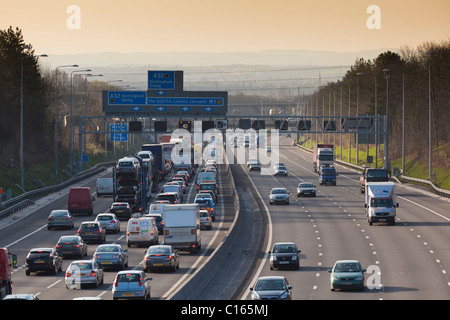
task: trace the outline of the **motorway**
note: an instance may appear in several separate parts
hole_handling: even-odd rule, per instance
[[[261,240],[254,239],[258,246],[254,260],[246,271],[245,278],[237,277],[241,283],[232,299],[245,300],[250,298],[249,289],[259,276],[274,275],[285,275],[293,288],[293,299],[300,300],[431,300],[450,299],[450,223],[449,200],[407,185],[397,185],[397,200],[398,204],[396,225],[368,224],[364,212],[364,197],[360,192],[359,173],[337,164],[338,177],[337,186],[319,186],[317,174],[312,172],[312,154],[292,145],[292,139],[281,138],[279,157],[289,170],[288,177],[277,177],[257,172],[249,172],[245,164],[230,165],[237,189],[241,197],[241,209],[258,214],[253,223],[262,227]],[[24,260],[30,248],[53,246],[62,234],[74,234],[74,230],[46,230],[47,216],[52,209],[67,208],[67,189],[51,196],[28,209],[31,213],[2,229],[0,233],[0,246],[5,246],[18,255],[19,268],[13,275],[15,293],[33,293],[43,300],[67,300],[83,296],[93,296],[108,300],[112,299],[111,287],[116,271],[105,271],[105,283],[97,288],[84,288],[80,290],[67,290],[64,283],[64,272],[54,275],[41,274],[25,277]],[[182,253],[180,268],[175,273],[169,272],[152,273],[152,299],[168,299],[185,280],[202,264],[224,237],[234,218],[234,211],[231,204],[228,183],[224,183],[227,176],[221,170],[222,190],[217,217],[212,231],[202,232],[202,250],[195,254]],[[358,259],[366,270],[366,287],[364,291],[331,291],[328,270],[339,259]],[[300,270],[270,270],[267,252],[275,242],[294,241],[301,251]],[[289,205],[268,205],[268,194],[271,188],[280,186],[286,187],[291,193]],[[295,189],[299,181],[309,181],[315,184],[318,192],[315,198],[296,198]],[[145,249],[133,247],[129,249],[129,268],[141,268]],[[118,243],[126,247],[125,240],[126,223],[122,222],[122,231],[118,234],[107,234],[107,243]],[[98,197],[94,207],[95,213],[105,212],[111,204],[112,197]],[[92,217],[76,216],[76,227],[83,221],[93,219]],[[95,178],[78,185],[89,185],[95,191]],[[189,202],[193,199],[195,192],[190,184]],[[90,244],[88,253],[93,254],[96,244]],[[70,261],[64,261],[63,270],[69,265]],[[255,226],[248,225],[249,230]]]

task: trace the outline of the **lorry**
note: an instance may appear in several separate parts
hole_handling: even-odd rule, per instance
[[[338,173],[337,175],[335,168],[333,166],[329,165],[323,165],[319,167],[319,183],[320,185],[327,184],[336,185],[337,177]]]
[[[365,203],[365,211],[368,222],[371,226],[375,222],[387,222],[393,225],[395,224],[396,212],[396,208],[400,206],[396,201],[395,183],[391,182],[366,182]]]
[[[112,172],[113,176],[113,202],[127,202],[133,210],[135,212],[140,212],[146,208],[151,195],[151,189],[152,183],[148,171],[149,167],[145,165],[142,165],[143,159],[139,157],[134,158],[132,157],[118,159],[118,164],[114,167]],[[129,163],[133,163],[132,170],[124,171],[125,166],[122,163]]]
[[[137,157],[142,159],[141,160],[142,166],[147,168],[146,170],[148,175],[150,187],[151,191],[156,192],[157,190],[158,185],[159,181],[159,176],[158,165],[156,156],[153,155],[151,151],[140,151],[137,153]]]
[[[8,248],[0,248],[0,300],[2,299],[7,295],[12,294],[13,283],[11,273],[12,275],[11,268],[17,268],[17,256],[9,252]]]
[[[164,152],[164,148],[163,144],[144,144],[141,149],[143,151],[151,151],[156,160],[158,168],[158,179],[156,179],[160,182],[163,180],[166,175],[168,170],[166,166],[165,156]]]
[[[163,210],[164,232],[164,244],[171,245],[176,249],[187,250],[193,253],[198,251],[201,247],[200,221],[199,208],[199,204],[172,204],[164,206]]]
[[[320,166],[325,165],[334,165],[334,145],[332,144],[316,144],[315,146],[314,144],[313,155],[313,169],[315,173],[318,173],[319,171]]]
[[[361,189],[360,187],[361,193],[365,193],[365,186],[367,182],[385,182],[389,181],[389,173],[387,169],[377,168],[365,168],[360,179]]]

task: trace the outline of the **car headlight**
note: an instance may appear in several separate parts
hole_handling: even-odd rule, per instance
[[[297,260],[297,256],[294,255],[292,258],[293,261],[296,261]]]
[[[363,277],[361,276],[359,276],[355,278],[353,279],[357,281],[362,281],[363,279]]]
[[[332,276],[332,280],[334,281],[338,281],[341,279],[337,276]]]
[[[260,300],[261,298],[257,292],[253,291],[252,294],[252,299],[255,300]]]
[[[280,299],[286,299],[288,296],[288,292],[287,291],[283,292],[280,296]]]

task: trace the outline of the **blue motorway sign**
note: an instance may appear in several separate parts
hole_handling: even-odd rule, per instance
[[[224,104],[224,99],[220,97],[148,97],[147,100],[147,105],[152,106],[202,106],[206,107],[223,106]]]
[[[108,94],[108,104],[111,105],[146,105],[147,92],[143,91],[109,91]]]
[[[175,90],[175,72],[173,71],[148,71],[148,89],[151,90]]]
[[[110,141],[128,141],[128,133],[127,135],[128,128],[128,124],[122,123],[122,127],[121,128],[120,123],[115,123],[117,124],[110,124],[110,131],[113,133],[110,133]]]

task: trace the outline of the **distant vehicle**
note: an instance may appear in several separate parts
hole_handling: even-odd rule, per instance
[[[308,182],[302,182],[298,184],[297,189],[297,197],[305,196],[309,196],[316,197],[316,189],[314,185],[312,183]]]
[[[334,145],[332,144],[316,144],[314,145],[313,154],[313,170],[317,173],[322,165],[334,165]]]
[[[215,215],[216,217],[215,211],[214,204],[212,199],[204,198],[196,198],[194,201],[195,204],[198,204],[200,209],[204,209],[208,211],[208,212],[211,216],[212,220],[215,221]]]
[[[104,272],[94,260],[78,260],[72,262],[69,266],[66,272],[65,277],[65,283],[67,289],[80,289],[82,285],[88,284],[92,284],[96,287],[104,283]]]
[[[252,170],[261,171],[261,165],[259,161],[256,161],[249,164],[249,171],[254,171]]]
[[[282,276],[267,276],[263,277],[259,277],[254,286],[249,289],[252,291],[252,300],[292,300],[292,287],[286,278]]]
[[[331,273],[330,278],[330,288],[333,292],[336,289],[353,289],[364,290],[364,275],[365,269],[362,269],[361,264],[356,260],[340,260],[335,262],[333,268],[328,270],[329,273]]]
[[[119,219],[123,219],[127,220],[130,219],[133,214],[133,211],[128,202],[115,202],[111,205],[110,210],[110,212],[115,214]]]
[[[289,198],[290,192],[285,188],[273,188],[269,194],[269,202],[272,206],[273,203],[280,203],[289,204]]]
[[[124,250],[121,245],[117,244],[103,244],[98,246],[93,256],[93,258],[98,265],[105,268],[118,268],[120,271],[128,267],[128,250],[126,249]]]
[[[365,186],[367,182],[388,182],[389,180],[389,172],[387,169],[377,168],[365,168],[365,169],[360,178],[361,190],[360,188],[361,193],[365,193]]]
[[[116,170],[116,174],[119,180],[137,180],[139,179],[138,175],[139,175],[140,164],[138,159],[134,157],[124,157],[126,158],[122,158],[117,161]]]
[[[301,250],[298,249],[295,243],[291,242],[280,242],[274,244],[271,251],[267,252],[270,254],[270,268],[271,270],[283,268],[290,268],[299,269],[300,265],[300,254]]]
[[[28,277],[31,272],[45,271],[56,275],[58,272],[62,271],[63,258],[57,253],[56,249],[52,248],[32,248],[29,252],[26,258],[25,268],[25,272]]]
[[[143,267],[145,272],[151,272],[156,269],[170,268],[174,273],[179,267],[179,258],[178,251],[169,245],[153,245],[148,248],[144,257]]]
[[[1,300],[39,300],[39,299],[36,295],[32,294],[10,294],[6,296]]]
[[[48,218],[47,227],[48,231],[49,230],[53,228],[62,228],[73,229],[74,227],[74,218],[70,213],[68,210],[52,210]]]
[[[337,178],[338,174],[333,166],[329,165],[324,165],[319,168],[319,184],[321,185],[326,184],[330,184],[335,186],[337,182]]]
[[[79,235],[70,235],[68,236],[61,236],[55,246],[55,248],[59,255],[65,258],[69,256],[74,256],[72,255],[78,256],[81,258],[87,255],[88,246]]]
[[[92,196],[90,192],[90,188],[86,187],[73,187],[69,190],[68,203],[68,209],[71,214],[80,213],[86,213],[92,216],[93,212],[93,204],[96,198]]]
[[[97,178],[96,185],[96,193],[98,197],[104,195],[113,195],[114,190],[113,183],[113,178]]]
[[[119,233],[120,231],[120,223],[118,219],[115,214],[111,213],[102,213],[97,215],[96,219],[94,221],[98,222],[102,225],[106,232]]]
[[[118,272],[113,283],[112,290],[113,298],[114,300],[121,299],[150,299],[151,295],[151,286],[150,282],[153,278],[148,278],[144,271],[140,270],[124,270]]]
[[[281,165],[275,165],[273,168],[275,177],[276,176],[281,175],[288,176],[288,170],[285,166]]]
[[[94,221],[84,221],[86,222],[82,222],[78,230],[77,229],[77,233],[84,241],[88,242],[93,241],[98,243],[102,243],[106,241],[106,231],[100,222]]]

